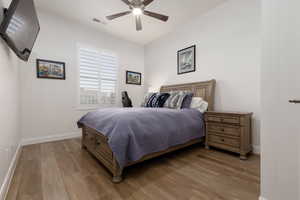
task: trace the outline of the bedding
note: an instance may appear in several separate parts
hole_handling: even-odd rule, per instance
[[[171,95],[168,93],[156,93],[150,97],[146,105],[146,107],[163,107],[164,104],[169,97]]]
[[[188,95],[187,95],[183,101],[182,104],[181,109],[187,108],[191,108],[190,107],[192,101],[193,95],[192,93]]]
[[[183,100],[181,107],[181,109],[187,108],[191,108],[190,107],[192,100],[194,94],[190,92],[191,93],[187,93],[187,94]]]
[[[147,105],[147,103],[152,96],[156,94],[152,92],[149,93],[147,93],[144,98],[143,102],[141,103],[141,107],[146,107]]]
[[[108,138],[108,143],[118,162],[121,168],[125,167],[128,163],[136,161],[149,154],[165,150],[173,146],[186,143],[194,139],[202,138],[204,135],[204,125],[202,113],[195,109],[184,109],[178,110],[163,108],[107,108],[88,113],[78,121],[78,125],[84,125],[100,132]]]
[[[181,109],[184,99],[186,98],[189,93],[190,92],[184,91],[179,91],[178,96],[179,94],[179,98],[176,106],[176,109]]]
[[[192,109],[196,109],[202,113],[205,113],[203,112],[207,111],[208,107],[208,103],[201,98],[202,97],[193,97],[191,103],[190,108]]]
[[[163,107],[166,108],[174,109],[176,108],[179,97],[179,91],[173,91],[169,92],[170,96],[169,97],[166,101]]]
[[[172,91],[168,94],[170,94],[170,96],[166,101],[163,107],[167,108],[176,109],[180,109],[184,107],[191,102],[191,99],[190,100],[190,102],[185,102],[186,98],[188,101],[187,97],[189,98],[192,98],[193,95],[194,94],[188,91]],[[189,108],[189,107],[190,106],[186,107]]]

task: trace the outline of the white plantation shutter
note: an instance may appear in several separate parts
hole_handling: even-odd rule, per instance
[[[118,60],[116,55],[109,53],[105,52],[101,52],[94,50],[84,48],[80,48],[79,51],[80,80],[80,105],[92,105],[105,104],[114,105],[116,102],[116,92],[118,72]]]
[[[101,72],[100,70],[101,78],[101,84],[100,82],[101,88],[101,92],[106,93],[115,93],[117,79],[118,63],[116,56],[106,53],[102,53],[101,56]]]

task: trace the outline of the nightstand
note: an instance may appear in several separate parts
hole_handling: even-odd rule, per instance
[[[251,123],[252,113],[225,112],[205,112],[206,132],[206,146],[207,150],[211,146],[225,150],[238,153],[240,154],[240,160],[247,160],[247,154],[252,151],[252,142]]]

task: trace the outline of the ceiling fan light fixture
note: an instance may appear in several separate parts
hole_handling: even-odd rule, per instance
[[[132,11],[133,15],[137,16],[142,15],[143,12],[141,8],[133,8]]]
[[[169,18],[168,16],[146,10],[146,7],[154,1],[155,0],[120,0],[124,3],[128,6],[129,6],[129,10],[124,12],[122,12],[115,14],[107,16],[106,15],[106,19],[111,20],[113,20],[120,17],[126,16],[130,14],[134,15],[134,16],[136,23],[136,29],[137,31],[141,31],[142,29],[142,25],[141,16],[144,15],[151,17],[164,22],[167,22]]]

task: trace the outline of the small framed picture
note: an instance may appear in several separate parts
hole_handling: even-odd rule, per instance
[[[142,74],[138,72],[126,71],[126,84],[142,85],[141,84],[142,78]]]
[[[193,46],[183,49],[177,52],[178,75],[188,73],[197,71],[196,70],[196,47],[194,44]]]
[[[65,64],[66,63],[62,62],[47,60],[37,59],[36,63],[37,67],[37,78],[54,79],[66,80],[65,69]]]

